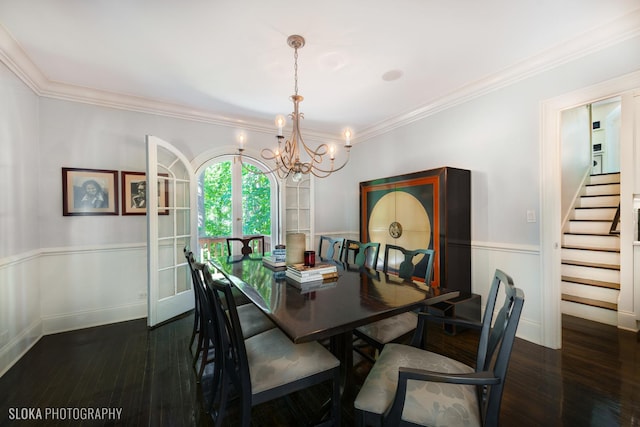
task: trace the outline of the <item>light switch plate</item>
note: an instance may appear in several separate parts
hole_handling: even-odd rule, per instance
[[[530,223],[535,223],[536,221],[536,215],[534,210],[527,210],[527,222]]]

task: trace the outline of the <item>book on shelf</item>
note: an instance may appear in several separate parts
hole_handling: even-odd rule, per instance
[[[321,263],[314,266],[315,267],[306,266],[303,264],[292,264],[287,266],[288,271],[290,271],[295,274],[304,277],[310,276],[314,276],[320,274],[337,272],[337,268],[335,265],[326,263]]]
[[[338,276],[337,271],[321,273],[317,273],[312,275],[307,275],[303,276],[298,274],[291,270],[292,269],[287,268],[285,276],[299,283],[319,282],[333,280],[333,281],[337,280]]]

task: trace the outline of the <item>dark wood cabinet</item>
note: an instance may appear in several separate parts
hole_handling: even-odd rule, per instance
[[[389,243],[412,249],[427,247],[436,251],[433,286],[440,286],[471,294],[471,174],[470,170],[448,167],[434,169],[368,181],[360,183],[360,238],[362,242],[377,241],[383,245]]]

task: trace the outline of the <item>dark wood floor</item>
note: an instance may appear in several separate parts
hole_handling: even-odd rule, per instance
[[[192,318],[184,317],[149,332],[143,319],[44,337],[10,370],[0,380],[0,425],[41,426],[112,425],[135,426],[211,426],[211,421],[202,409],[200,386],[196,383],[187,348]],[[640,426],[640,345],[636,334],[600,324],[566,316],[563,320],[563,350],[555,351],[520,340],[515,343],[503,399],[501,421],[503,426]],[[291,402],[303,411],[316,407],[329,396],[328,389],[322,386],[296,395],[289,401],[283,399],[255,407],[252,413],[255,426],[299,426],[290,409]],[[44,415],[45,408],[122,408],[120,420],[95,422],[74,420],[22,421],[14,418],[25,413],[23,408],[39,408]],[[472,365],[478,336],[471,330],[454,337],[446,336],[435,327],[429,330],[429,349],[450,354]],[[357,380],[362,381],[370,367],[366,361],[357,365]],[[353,426],[353,412],[344,407],[342,425]],[[231,412],[227,425],[237,424],[237,413]]]

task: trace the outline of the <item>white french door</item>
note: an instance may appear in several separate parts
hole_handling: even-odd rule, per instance
[[[194,302],[191,275],[184,254],[184,246],[189,246],[192,250],[196,250],[197,226],[193,220],[196,207],[196,182],[191,165],[184,155],[169,143],[149,134],[146,138],[147,154],[147,230],[148,320],[148,326],[153,327],[193,308]],[[158,195],[152,198],[158,203],[152,203],[148,195]]]

